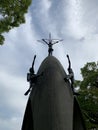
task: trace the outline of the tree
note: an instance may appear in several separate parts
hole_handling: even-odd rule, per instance
[[[27,13],[28,8],[31,3],[32,0],[0,0],[0,44],[1,46],[4,42],[4,36],[2,35],[4,32],[8,32],[10,30],[14,27],[17,27],[21,24],[25,22],[25,13]]]
[[[97,128],[98,130],[98,64],[94,62],[90,62],[86,64],[85,64],[83,68],[81,68],[81,72],[83,79],[82,81],[77,80],[76,82],[76,86],[80,86],[80,96],[78,96],[78,101],[79,99],[80,106],[82,110],[84,117],[87,129],[90,130],[88,129]]]

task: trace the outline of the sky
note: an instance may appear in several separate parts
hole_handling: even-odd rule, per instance
[[[59,0],[34,0],[29,8],[28,12],[25,16],[26,20],[26,23],[17,28],[12,29],[9,33],[4,33],[5,39],[5,44],[2,46],[0,46],[0,130],[17,130],[21,129],[22,122],[25,109],[28,98],[28,96],[24,96],[24,94],[29,87],[29,83],[26,80],[27,73],[32,63],[33,58],[35,54],[37,55],[35,63],[35,72],[37,73],[39,67],[42,61],[47,57],[48,53],[48,46],[43,44],[36,41],[44,38],[48,39],[49,33],[51,33],[53,39],[63,39],[63,41],[53,46],[54,51],[53,54],[61,63],[67,73],[68,62],[65,54],[69,54],[72,63],[72,67],[75,75],[75,80],[81,80],[82,78],[80,73],[80,69],[88,62],[97,62],[98,60],[97,55],[98,57],[98,0]]]

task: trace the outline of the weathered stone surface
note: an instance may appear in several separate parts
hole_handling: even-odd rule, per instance
[[[64,79],[66,75],[66,74],[62,66],[58,60],[54,57],[52,56],[48,56],[42,63],[38,71],[38,75],[39,74],[43,72],[43,76],[39,77],[39,78],[30,95],[27,106],[25,114],[23,123],[22,130],[73,130],[73,129],[73,127],[77,128],[75,129],[74,130],[80,130],[80,128],[78,128],[72,123],[76,123],[77,122],[81,124],[82,127],[81,116],[79,119],[81,121],[76,121],[78,120],[78,115],[75,119],[75,111],[81,111],[77,108],[78,109],[73,109],[74,107],[74,98],[69,82],[65,82]],[[84,130],[84,128],[83,126],[81,130]],[[75,121],[72,120],[76,119],[75,120]],[[78,125],[79,127],[81,126],[79,125]],[[74,117],[73,115],[74,112]]]

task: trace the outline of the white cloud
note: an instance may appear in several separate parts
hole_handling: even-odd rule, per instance
[[[15,130],[20,129],[21,125],[20,121],[21,123],[21,118],[15,117],[13,117],[13,118],[5,120],[6,119],[0,119],[0,129],[3,130]],[[9,127],[9,125],[10,125],[10,126]],[[20,126],[20,127],[19,128],[19,126]]]
[[[82,13],[81,0],[69,0],[68,9],[67,7],[67,11],[68,15],[67,13],[67,18],[68,22],[67,20],[68,28],[68,30],[71,36],[72,35],[74,37],[79,38],[83,36],[84,36],[84,31],[82,27],[81,26]]]
[[[0,129],[6,130],[6,127],[9,130],[13,130],[13,128],[17,130],[17,127],[19,130],[22,124],[22,120],[25,109],[26,103],[27,98],[24,97],[24,92],[26,91],[28,84],[26,83],[24,78],[22,77],[16,77],[12,75],[9,73],[6,72],[8,71],[1,70],[0,75],[0,80],[1,78],[0,83],[1,87],[0,90],[1,88],[0,95]]]
[[[44,6],[44,9],[46,12],[50,9],[51,5],[51,0],[42,0],[41,4],[40,2],[41,6]]]

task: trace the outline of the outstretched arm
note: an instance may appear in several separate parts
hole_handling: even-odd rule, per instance
[[[36,55],[34,55],[34,60],[33,58],[32,66],[29,70],[30,73],[34,74],[34,65],[36,57]]]
[[[54,42],[53,41],[52,45],[56,44],[64,40],[59,40]]]
[[[47,41],[44,39],[41,40],[43,41],[48,45],[49,45]]]
[[[32,67],[34,67],[35,59],[36,59],[36,55],[34,55],[33,64],[32,62]]]
[[[72,69],[71,68],[71,64],[70,59],[68,53],[67,56],[69,65],[68,70]]]

